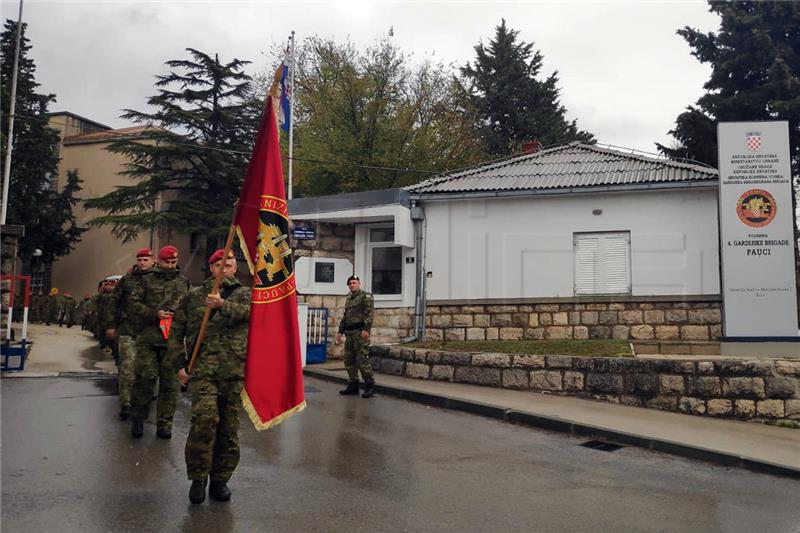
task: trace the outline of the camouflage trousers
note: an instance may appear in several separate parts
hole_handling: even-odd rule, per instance
[[[345,332],[344,357],[344,362],[350,382],[359,382],[359,370],[364,381],[373,380],[373,370],[369,358],[369,353],[370,343],[369,339],[363,340],[360,335],[361,331]]]
[[[156,414],[157,429],[171,429],[173,419],[177,404],[177,393],[179,384],[174,363],[167,356],[167,351],[166,347],[141,342],[136,344],[135,367],[135,377],[131,400],[131,415],[134,419],[145,420],[149,417],[150,404],[158,381],[158,392]]]
[[[228,482],[239,461],[239,441],[238,437],[240,398],[243,382],[239,380],[221,380],[193,379],[190,383],[192,400],[191,413],[191,426],[185,449],[185,458],[187,466],[187,475],[190,480],[205,479],[208,475],[213,480]]]
[[[134,337],[126,335],[120,335],[118,339],[118,347],[119,351],[118,364],[118,393],[121,406],[131,406],[132,391],[135,379],[135,367],[136,345]]]

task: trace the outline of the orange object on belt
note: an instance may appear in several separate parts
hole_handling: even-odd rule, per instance
[[[167,318],[161,319],[159,325],[164,338],[166,341],[169,337],[169,335],[172,319],[173,321],[173,316],[168,316]]]

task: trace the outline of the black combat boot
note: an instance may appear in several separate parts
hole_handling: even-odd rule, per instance
[[[120,410],[118,415],[119,419],[124,421],[128,419],[130,415],[130,407],[126,405],[123,405]]]
[[[206,490],[207,478],[204,478],[200,480],[192,480],[192,484],[190,489],[189,496],[190,502],[193,504],[199,504],[205,501],[206,494]]]
[[[362,398],[370,398],[375,395],[374,380],[370,379],[371,380],[365,380],[364,393],[362,394]]]
[[[170,429],[164,428],[158,428],[156,434],[157,437],[163,439],[170,439],[172,438],[172,434]]]
[[[210,484],[209,491],[210,496],[214,499],[218,501],[229,501],[231,497],[231,491],[228,487],[225,481],[212,479]]]
[[[356,382],[350,381],[345,389],[339,391],[339,395],[359,395],[359,382],[355,381]]]
[[[131,437],[136,438],[141,438],[143,435],[143,421],[138,419],[133,418],[131,426]]]

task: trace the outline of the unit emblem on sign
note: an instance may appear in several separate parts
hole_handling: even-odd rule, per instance
[[[776,217],[777,207],[774,197],[767,191],[760,189],[751,189],[742,194],[737,202],[736,209],[739,219],[745,224],[751,227],[762,227],[768,225]]]

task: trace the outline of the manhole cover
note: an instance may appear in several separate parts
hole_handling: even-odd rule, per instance
[[[616,444],[597,440],[593,440],[581,444],[581,446],[602,451],[611,452],[621,449],[624,446]]]

